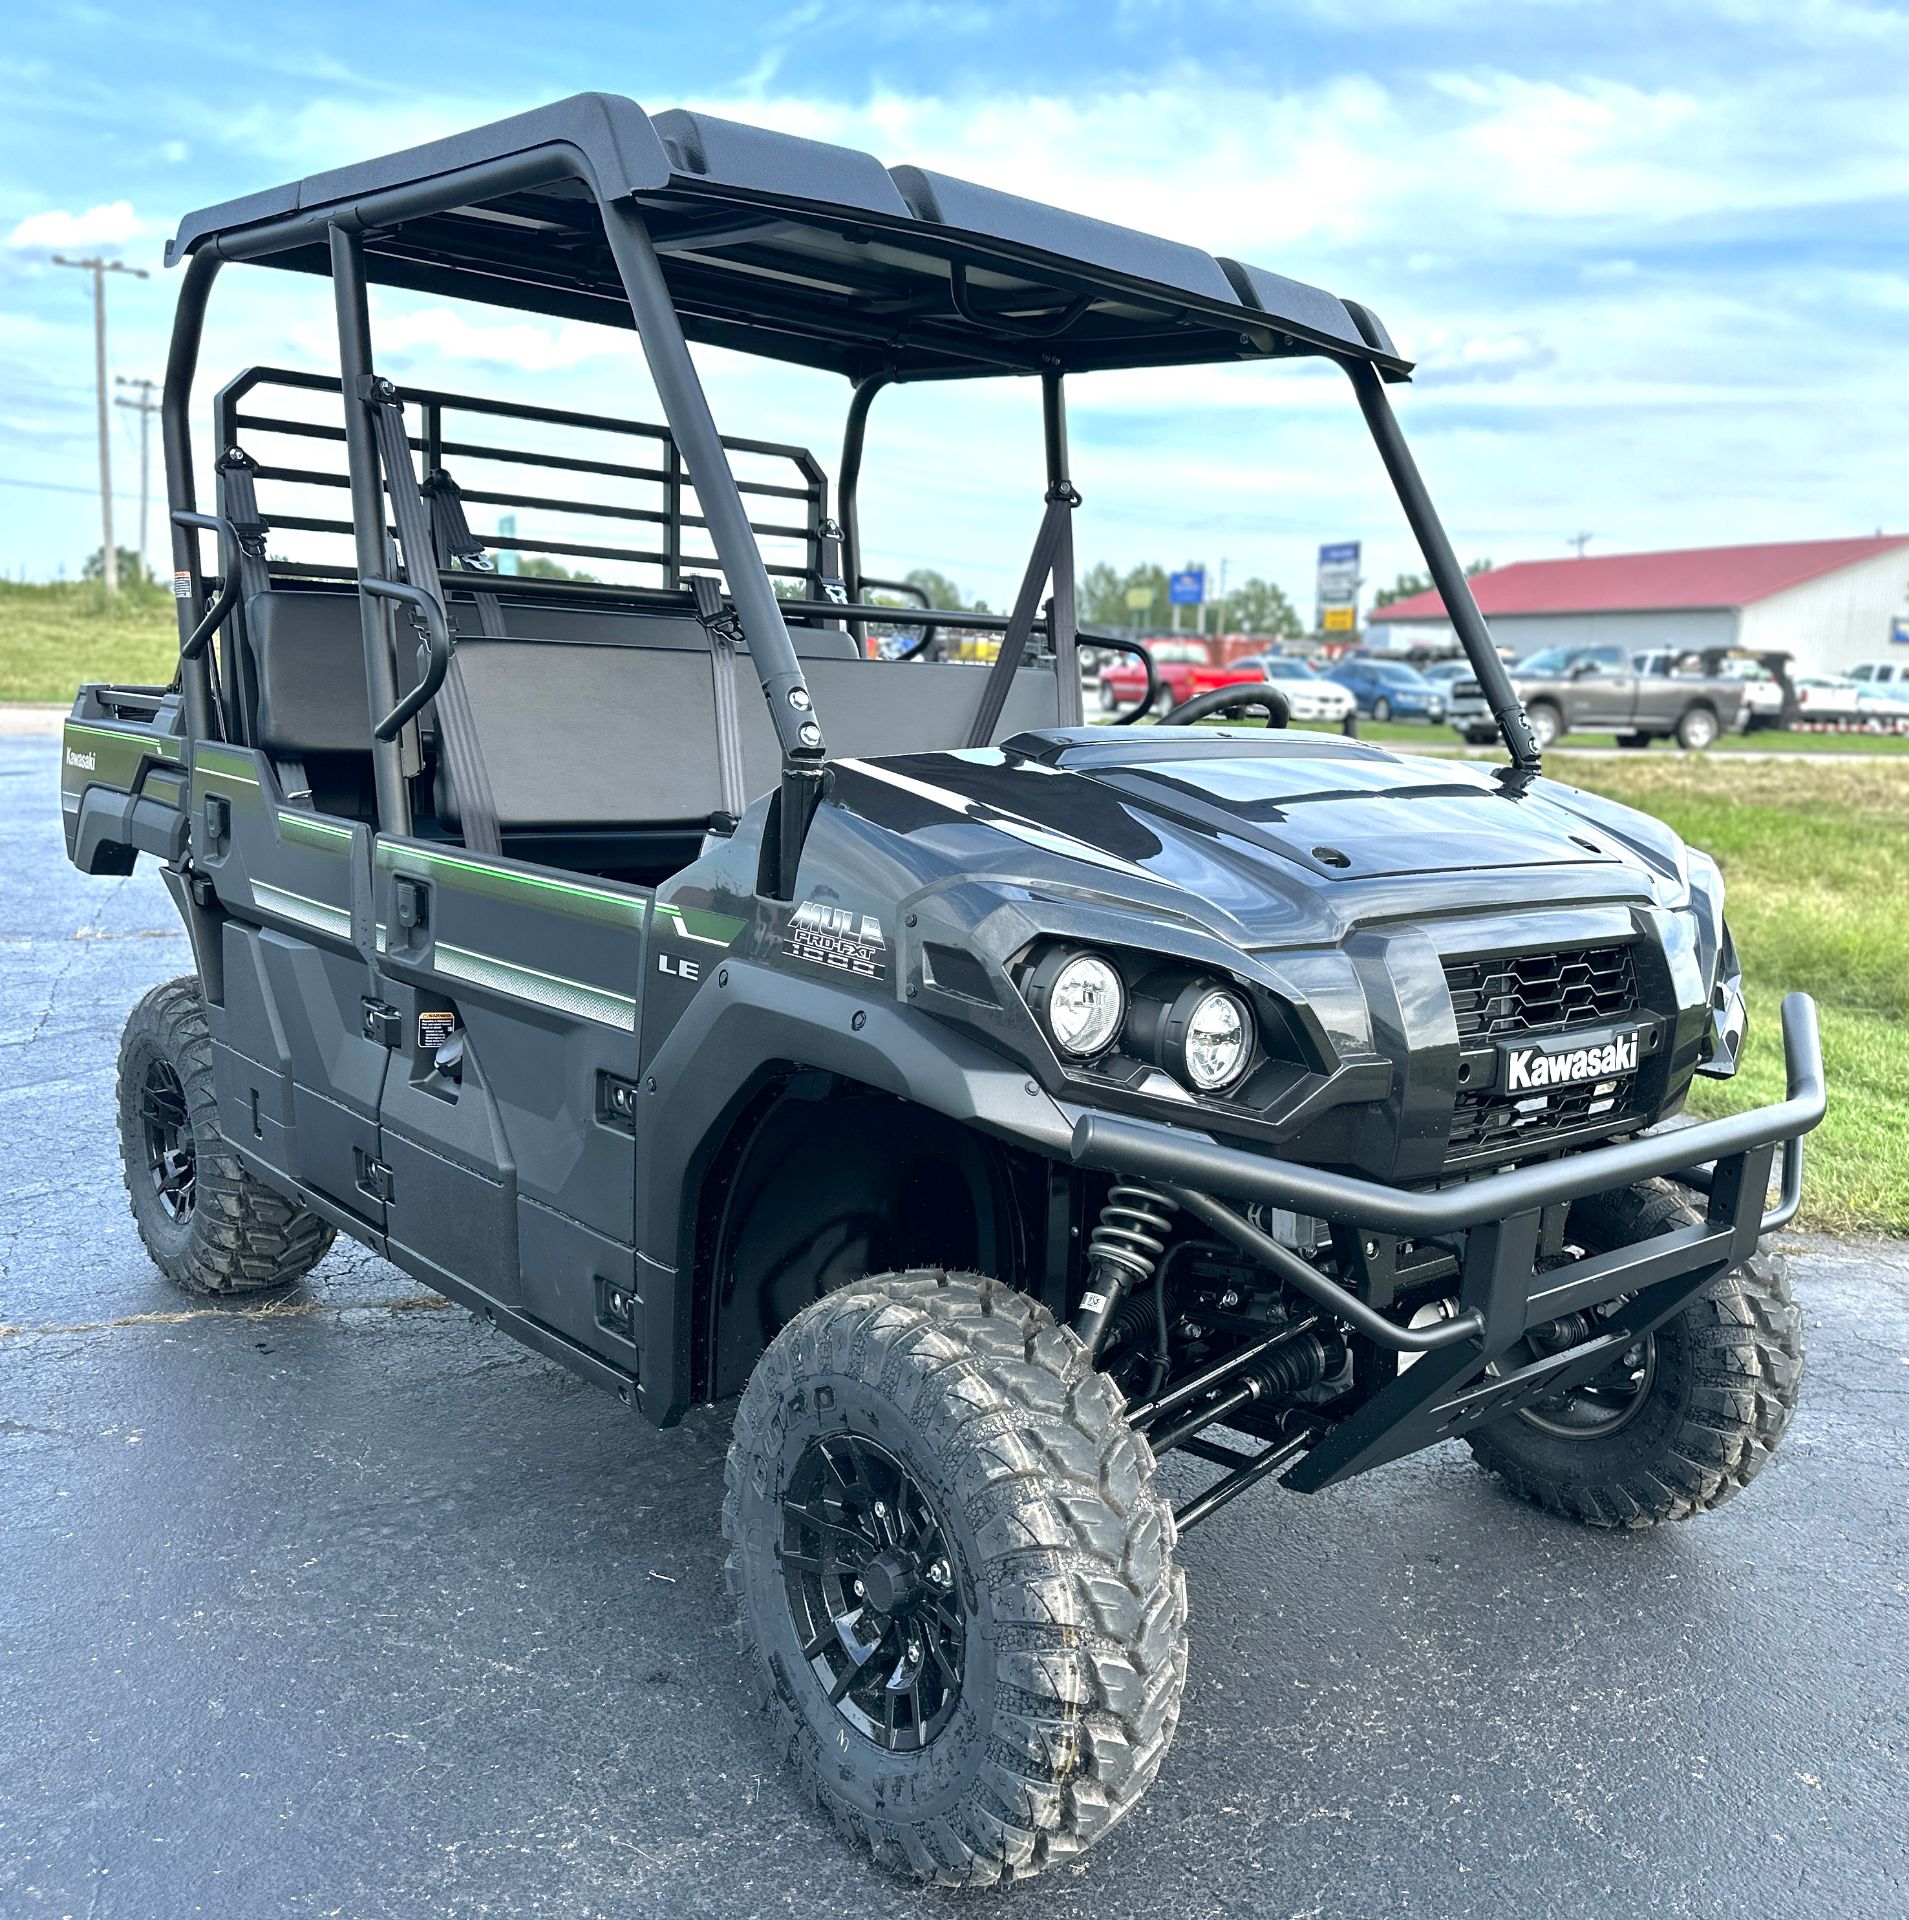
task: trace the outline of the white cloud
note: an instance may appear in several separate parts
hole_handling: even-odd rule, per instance
[[[78,215],[61,210],[48,210],[29,216],[19,222],[8,237],[7,245],[14,249],[57,250],[95,246],[121,246],[135,239],[143,232],[143,226],[129,201],[121,200],[96,206]]]
[[[478,317],[469,309],[438,305],[421,308],[400,307],[394,299],[381,298],[373,329],[379,361],[395,368],[448,359],[495,369],[514,369],[533,374],[571,372],[606,357],[629,357],[635,345],[629,332],[573,321],[499,320]],[[292,328],[295,343],[322,364],[336,358],[336,334],[328,319],[312,319]]]

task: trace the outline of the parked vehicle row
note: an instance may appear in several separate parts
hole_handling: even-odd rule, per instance
[[[1673,738],[1685,749],[1704,750],[1738,722],[1744,698],[1744,682],[1725,675],[1686,676],[1643,671],[1621,646],[1550,647],[1511,665],[1510,674],[1541,745],[1547,745],[1564,733],[1582,730],[1614,732],[1621,745],[1643,747],[1656,738]],[[1459,679],[1453,686],[1451,723],[1465,740],[1483,743],[1497,731],[1476,679]]]

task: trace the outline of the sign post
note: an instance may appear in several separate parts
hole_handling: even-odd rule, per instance
[[[1361,542],[1356,541],[1321,544],[1318,553],[1316,588],[1316,629],[1323,634],[1350,635],[1356,633],[1358,624],[1357,606],[1360,581]]]
[[[1175,632],[1180,630],[1180,610],[1184,605],[1201,609],[1200,623],[1203,631],[1203,613],[1206,575],[1203,568],[1190,568],[1172,573],[1169,577],[1169,600],[1172,610],[1172,625]]]

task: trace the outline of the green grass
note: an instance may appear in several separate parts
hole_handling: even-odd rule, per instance
[[[0,700],[68,704],[83,681],[107,681],[128,684],[164,684],[170,680],[177,662],[179,640],[174,600],[163,591],[147,586],[125,589],[111,606],[97,583],[26,585],[0,582]]]
[[[1777,761],[1725,763],[1692,757],[1628,755],[1573,763],[1565,778],[1660,817],[1690,843],[1716,856],[1725,874],[1729,920],[1744,964],[1751,1025],[1743,1067],[1730,1081],[1696,1080],[1690,1103],[1693,1112],[1712,1116],[1778,1100],[1785,1095],[1778,1005],[1784,992],[1800,989],[1813,994],[1820,1012],[1830,1110],[1808,1149],[1804,1224],[1836,1230],[1909,1231],[1909,763],[1848,761],[1819,766]]]

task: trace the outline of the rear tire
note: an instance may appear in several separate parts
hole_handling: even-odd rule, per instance
[[[197,978],[186,976],[149,991],[134,1008],[122,1035],[117,1091],[123,1174],[137,1229],[151,1259],[170,1280],[191,1294],[219,1297],[285,1286],[303,1277],[331,1246],[335,1232],[328,1223],[254,1179],[231,1152],[219,1130],[209,1034]]]
[[[1686,711],[1677,724],[1676,735],[1679,746],[1688,751],[1704,751],[1713,746],[1719,737],[1721,729],[1716,715],[1709,707],[1695,706]]]
[[[917,1270],[854,1283],[803,1310],[769,1346],[743,1394],[728,1458],[723,1516],[729,1580],[780,1744],[814,1798],[848,1837],[893,1871],[949,1885],[1024,1878],[1090,1845],[1134,1805],[1157,1772],[1175,1729],[1186,1664],[1184,1576],[1173,1566],[1173,1515],[1152,1490],[1152,1452],[1126,1424],[1120,1393],[1042,1306],[984,1277]]]
[[[1476,1459],[1521,1498],[1598,1527],[1640,1529],[1714,1510],[1739,1493],[1768,1463],[1794,1412],[1804,1368],[1802,1323],[1781,1259],[1761,1254],[1710,1283],[1651,1337],[1634,1376],[1639,1388],[1628,1405],[1607,1410],[1606,1426],[1571,1431],[1570,1409],[1543,1403],[1506,1417],[1469,1438]],[[1626,1247],[1701,1218],[1668,1183],[1653,1181],[1574,1204],[1567,1221],[1566,1238],[1589,1254]]]

